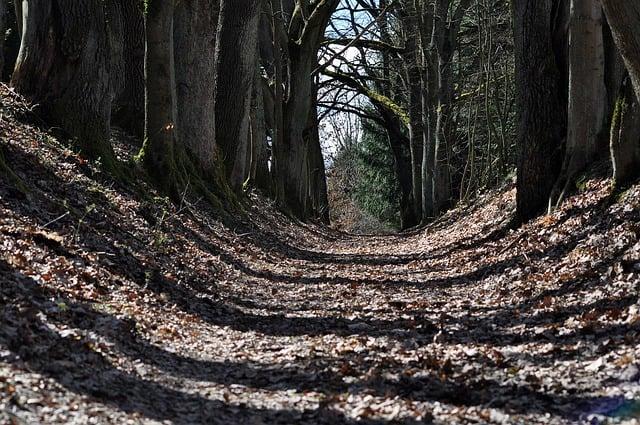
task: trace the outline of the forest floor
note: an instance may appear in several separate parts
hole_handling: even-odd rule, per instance
[[[352,236],[319,226],[296,223],[276,212],[268,202],[254,195],[251,214],[233,224],[223,224],[204,202],[188,194],[180,206],[153,195],[143,182],[121,184],[55,140],[7,89],[0,87],[0,144],[7,162],[29,190],[19,191],[14,180],[0,175],[0,423],[113,423],[328,424],[351,423],[640,423],[640,185],[613,197],[606,179],[592,179],[560,210],[515,230],[509,226],[514,206],[513,186],[486,195],[471,206],[461,207],[422,230],[393,236]],[[116,142],[118,153],[125,159],[135,148],[120,136]]]

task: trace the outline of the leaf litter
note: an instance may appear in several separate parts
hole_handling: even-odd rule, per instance
[[[190,193],[181,207],[172,204],[141,182],[116,182],[30,119],[22,100],[4,86],[0,88],[0,139],[6,161],[29,189],[25,194],[4,176],[0,180],[0,423],[240,423],[244,424],[339,423],[494,423],[498,424],[639,423],[640,408],[640,185],[615,198],[607,180],[595,179],[556,212],[515,230],[509,223],[513,214],[515,191],[512,183],[448,214],[423,229],[399,235],[354,236],[316,225],[297,223],[278,213],[270,202],[254,193],[248,217],[226,221]],[[135,141],[116,131],[113,143],[124,161],[136,151]]]

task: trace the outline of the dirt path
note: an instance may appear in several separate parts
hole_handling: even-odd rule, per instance
[[[180,206],[139,194],[138,189],[115,183],[43,132],[19,120],[19,108],[4,97],[0,134],[7,161],[31,189],[25,196],[8,181],[0,178],[0,423],[218,423],[223,424],[366,423],[541,423],[612,422],[637,423],[640,415],[640,277],[640,188],[635,187],[617,202],[611,202],[605,181],[594,180],[559,212],[517,230],[508,230],[514,194],[509,188],[480,200],[475,207],[459,208],[423,231],[401,236],[349,236],[320,227],[292,223],[258,198],[249,219],[224,225],[197,198]],[[118,151],[124,156],[130,148],[120,142]]]

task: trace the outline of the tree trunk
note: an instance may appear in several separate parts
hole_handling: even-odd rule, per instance
[[[12,85],[31,102],[38,105],[46,118],[60,126],[73,137],[84,154],[93,158],[100,158],[107,167],[114,166],[115,157],[109,141],[112,91],[111,58],[108,23],[109,19],[105,10],[105,2],[98,0],[24,0],[20,12],[23,18],[23,28],[20,52],[12,79]]]
[[[138,137],[142,138],[144,133],[144,73],[145,38],[144,25],[144,5],[142,0],[118,0],[122,18],[122,50],[121,55],[122,83],[114,101],[113,115],[112,122]]]
[[[606,0],[601,0],[616,43],[625,61],[637,97],[640,98],[640,33],[637,28],[640,28],[640,4],[636,1]]]
[[[278,156],[278,169],[276,175],[284,191],[280,196],[280,200],[297,218],[306,218],[308,211],[308,177],[307,173],[308,147],[308,142],[303,136],[313,101],[312,96],[312,87],[313,83],[311,74],[316,63],[315,51],[305,51],[291,52],[289,69],[290,69],[290,84],[289,96],[284,107],[284,132],[281,147],[275,152]]]
[[[319,134],[319,127],[317,109],[314,105],[311,109],[308,122],[305,139],[307,139],[308,146],[309,182],[310,214],[315,218],[326,224],[329,224],[329,208],[326,172]]]
[[[626,78],[621,88],[615,110],[611,128],[611,144],[610,146],[613,166],[614,187],[622,187],[636,179],[640,176],[640,105],[633,89],[630,79]]]
[[[582,171],[595,159],[605,131],[606,92],[605,81],[605,67],[602,8],[598,0],[571,0],[571,6],[569,66],[568,132],[564,162],[560,176],[551,195],[549,203],[550,209],[559,205],[571,188],[577,174]]]
[[[177,119],[180,142],[204,171],[213,174],[216,164],[215,123],[214,107],[216,30],[218,21],[218,0],[192,0],[176,2],[174,17],[174,37]]]
[[[423,119],[423,139],[422,166],[421,170],[422,174],[422,192],[421,196],[422,204],[422,222],[425,222],[435,216],[433,195],[434,167],[435,160],[434,151],[432,140],[433,128],[431,121],[432,112],[431,103],[428,99],[428,95],[424,92],[422,101],[423,105],[422,109]],[[427,91],[423,89],[423,92]]]
[[[168,192],[175,200],[179,195],[177,155],[177,97],[175,89],[174,42],[173,36],[174,6],[174,0],[148,0],[145,21],[146,40],[145,57],[145,143],[141,153],[146,169],[162,190]]]
[[[251,0],[221,0],[219,30],[216,51],[216,58],[215,121],[216,141],[221,150],[231,186],[236,192],[240,192],[247,176],[246,157],[250,134],[250,108],[257,61],[257,32],[261,7],[259,3]]]
[[[267,129],[265,107],[265,99],[264,92],[268,87],[262,76],[260,66],[256,66],[255,79],[253,90],[251,113],[251,151],[249,168],[250,170],[250,182],[252,186],[260,189],[269,194],[269,177],[268,162],[267,143]],[[267,181],[258,180],[258,176],[262,179],[267,176]]]
[[[7,16],[7,7],[6,0],[0,0],[0,73],[4,69],[5,61],[4,57],[5,43],[5,39]]]
[[[403,58],[406,69],[405,75],[408,90],[409,132],[411,159],[412,183],[412,201],[416,217],[422,217],[422,189],[423,136],[421,85],[421,72],[419,60],[419,46],[417,39],[419,28],[417,11],[412,0],[403,5],[401,16],[405,34],[404,38],[405,48]]]
[[[272,195],[273,191],[272,178],[269,167],[269,163],[271,159],[270,149],[267,139],[267,129],[270,128],[273,135],[273,110],[274,104],[268,82],[262,77],[259,66],[257,68],[257,81],[254,88],[256,101],[255,118],[255,125],[256,129],[252,136],[253,149],[255,149],[254,160],[252,164],[252,176],[254,186],[259,189],[265,194]]]
[[[629,74],[629,81],[624,84],[617,102],[612,125],[611,150],[614,169],[614,185],[620,186],[632,181],[640,175],[640,141],[638,135],[640,128],[640,106],[638,105],[640,97],[640,35],[638,31],[640,24],[640,3],[627,1],[601,0],[615,42],[623,58]],[[630,85],[635,90],[635,97],[631,92]]]
[[[284,64],[283,55],[286,44],[283,45],[281,36],[285,31],[284,15],[282,9],[282,2],[278,0],[273,0],[268,3],[271,5],[270,15],[271,19],[271,32],[273,55],[270,57],[273,70],[273,108],[265,108],[267,111],[272,110],[273,120],[272,127],[272,136],[271,175],[271,181],[273,185],[273,194],[276,199],[282,206],[285,204],[284,199],[285,188],[284,187],[284,180],[281,176],[284,165],[279,162],[288,160],[284,155],[284,110],[285,98],[283,84],[284,86]]]
[[[421,171],[422,189],[420,198],[422,206],[422,214],[420,218],[423,223],[434,217],[433,189],[434,167],[435,158],[433,138],[435,125],[433,121],[435,114],[435,83],[431,44],[433,33],[434,19],[426,0],[418,0],[416,11],[419,21],[418,30],[419,58],[421,69],[420,77],[421,87],[421,109],[423,137],[422,148],[422,160]]]
[[[444,47],[438,58],[438,101],[436,111],[436,122],[434,131],[433,176],[433,182],[432,186],[433,194],[433,212],[436,216],[440,214],[450,206],[451,200],[451,184],[450,167],[448,155],[449,144],[452,142],[450,135],[450,126],[448,122],[451,118],[452,107],[451,103],[452,99],[451,74],[451,59],[453,52],[450,51],[448,47]]]
[[[407,138],[402,132],[402,127],[399,118],[383,108],[378,108],[385,123],[385,127],[391,152],[394,160],[394,173],[399,184],[400,192],[400,225],[402,229],[407,229],[417,225],[421,222],[416,214],[412,202],[412,183],[411,162],[409,142]]]
[[[561,168],[563,140],[566,134],[567,112],[566,104],[562,99],[562,88],[558,69],[552,46],[551,33],[552,0],[514,0],[514,30],[516,61],[516,87],[519,106],[518,145],[519,149],[517,191],[517,220],[524,222],[536,216],[547,207],[549,197]]]
[[[274,43],[283,50],[275,49],[275,62],[277,68],[283,55],[287,57],[288,84],[286,98],[282,92],[279,79],[283,74],[282,69],[276,71],[276,103],[281,99],[284,103],[282,110],[282,134],[278,130],[274,139],[273,172],[277,201],[286,209],[298,218],[305,219],[309,213],[308,148],[307,142],[303,136],[313,101],[313,75],[317,62],[318,50],[330,17],[338,5],[340,0],[323,0],[316,3],[312,11],[306,11],[303,3],[290,0],[274,7],[273,13],[277,15],[282,5],[285,10],[295,4],[296,8],[292,12],[292,18],[287,28],[278,28],[283,22],[276,23],[280,18],[274,17]],[[282,33],[288,34],[288,49],[279,41]],[[280,109],[276,106],[276,125],[280,124]]]

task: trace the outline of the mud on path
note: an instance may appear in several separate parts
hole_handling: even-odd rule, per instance
[[[120,184],[68,149],[30,118],[15,95],[0,89],[0,139],[6,161],[29,189],[25,195],[10,178],[0,176],[0,423],[218,423],[223,424],[366,423],[565,423],[588,422],[637,423],[640,415],[640,188],[636,186],[620,197],[611,197],[607,181],[594,179],[560,211],[521,228],[510,229],[515,192],[510,186],[454,211],[421,231],[396,236],[355,236],[290,221],[257,196],[249,216],[224,223],[195,195],[186,193],[182,205],[171,204],[140,183]],[[118,153],[124,160],[135,150],[130,141],[117,136]]]

